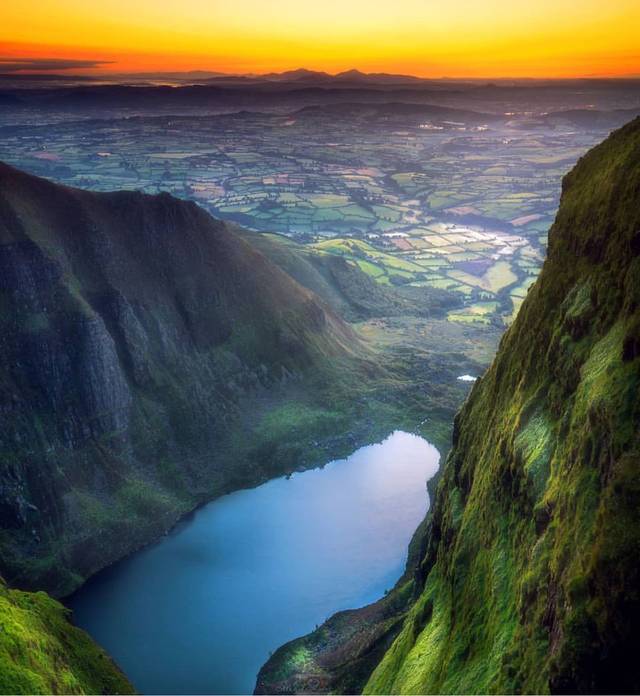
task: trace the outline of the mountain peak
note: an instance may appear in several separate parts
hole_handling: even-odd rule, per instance
[[[365,77],[369,75],[359,70],[354,68],[355,69],[351,69],[337,73],[335,76],[337,78],[342,78]]]

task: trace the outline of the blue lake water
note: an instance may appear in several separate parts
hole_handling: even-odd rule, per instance
[[[202,507],[161,540],[95,576],[69,600],[75,622],[90,633],[111,654],[140,692],[159,694],[188,693],[252,693],[259,668],[279,645],[308,632],[338,610],[361,606],[379,598],[402,575],[410,538],[429,507],[425,483],[437,472],[439,452],[417,435],[396,431],[383,442],[361,448],[346,459],[329,462],[325,467],[270,481],[254,489],[235,492]]]

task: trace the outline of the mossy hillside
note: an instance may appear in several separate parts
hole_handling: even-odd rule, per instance
[[[41,694],[54,693],[77,694],[128,694],[133,692],[133,687],[105,653],[91,639],[87,634],[70,623],[68,610],[43,592],[33,593],[11,590],[0,579],[0,694]]]
[[[503,338],[494,364],[476,385],[454,424],[453,447],[446,461],[430,515],[413,538],[406,574],[380,603],[334,616],[316,631],[279,649],[259,672],[257,692],[414,693],[451,693],[638,692],[640,681],[634,651],[638,641],[639,612],[640,492],[639,451],[640,401],[640,120],[636,120],[589,153],[565,179],[560,210],[550,234],[549,256],[516,321]],[[298,648],[304,647],[306,659],[302,667],[294,660]],[[390,641],[382,659],[376,649]],[[383,607],[393,607],[391,624]]]
[[[640,673],[633,653],[639,639],[640,596],[637,559],[640,548],[640,400],[639,326],[640,303],[640,119],[616,132],[582,159],[564,181],[560,210],[550,233],[549,256],[514,325],[505,335],[493,366],[473,390],[456,421],[454,441],[438,491],[423,560],[415,578],[422,591],[401,632],[365,686],[366,693],[501,692],[636,692],[640,687]],[[425,601],[432,602],[431,619],[416,633],[415,617]]]

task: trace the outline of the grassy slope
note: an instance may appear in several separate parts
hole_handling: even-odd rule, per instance
[[[360,270],[353,259],[348,260],[343,256],[324,252],[313,245],[302,245],[282,235],[251,233],[238,228],[238,232],[246,237],[270,259],[300,283],[322,298],[345,318],[351,322],[373,317],[413,315],[437,317],[445,317],[447,310],[461,306],[461,300],[458,294],[432,288],[398,288],[382,285]]]
[[[618,131],[583,158],[564,181],[561,207],[550,234],[549,256],[514,325],[505,335],[493,366],[476,386],[456,421],[454,441],[434,506],[430,537],[417,578],[423,588],[401,632],[365,686],[367,693],[498,692],[638,692],[640,673],[634,653],[639,640],[640,610],[638,563],[640,548],[640,401],[640,119]]]
[[[68,610],[43,592],[33,593],[10,590],[0,579],[0,693],[9,694],[57,693],[76,694],[126,694],[134,692],[132,686],[104,652],[90,638],[85,632],[71,625],[68,620]]]
[[[564,181],[562,203],[551,233],[548,259],[513,326],[506,332],[492,367],[476,385],[455,422],[453,445],[441,478],[429,523],[413,539],[407,573],[385,599],[364,609],[338,614],[313,633],[281,647],[259,672],[257,693],[326,692],[406,693],[633,692],[640,690],[640,674],[634,652],[639,641],[640,455],[640,120],[635,120],[585,156]]]

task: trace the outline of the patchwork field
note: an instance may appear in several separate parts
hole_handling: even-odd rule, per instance
[[[436,288],[461,295],[468,309],[449,315],[452,322],[504,325],[513,319],[544,259],[547,232],[557,208],[561,177],[601,134],[592,130],[535,124],[526,119],[492,117],[483,125],[480,114],[471,114],[469,123],[440,120],[388,106],[379,114],[368,108],[352,108],[337,114],[319,107],[285,115],[249,113],[203,116],[143,116],[70,122],[64,119],[46,124],[4,125],[0,112],[0,157],[25,169],[73,185],[100,190],[137,189],[152,193],[163,191],[194,200],[214,214],[254,230],[284,234],[313,247],[318,253],[342,255],[381,284]]]
[[[468,305],[464,311],[451,312],[448,317],[452,321],[487,324],[499,316],[504,321],[511,321],[535,278],[543,254],[536,250],[522,237],[496,232],[490,233],[469,227],[441,224],[434,229],[414,228],[401,237],[383,235],[381,239],[370,241],[348,238],[333,238],[314,243],[312,247],[319,253],[341,255],[380,283],[421,287],[429,286],[463,294]],[[427,230],[438,234],[425,234]]]

